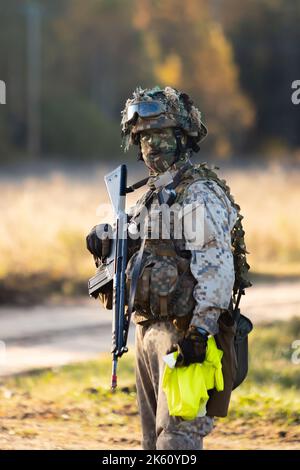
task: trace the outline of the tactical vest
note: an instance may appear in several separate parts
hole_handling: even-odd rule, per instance
[[[142,323],[151,320],[171,319],[190,316],[195,306],[195,301],[193,297],[193,290],[196,282],[190,270],[191,251],[185,249],[185,239],[151,239],[149,232],[146,238],[134,303],[135,315],[133,320],[137,323]],[[216,173],[204,163],[189,167],[183,174],[179,183],[175,188],[176,196],[174,203],[182,204],[184,193],[188,186],[199,180],[213,180],[220,186],[236,210],[238,215],[236,223],[231,233],[231,239],[235,273],[235,280],[233,290],[233,302],[235,302],[238,291],[251,285],[248,276],[249,266],[246,259],[246,249],[242,224],[243,217],[240,213],[240,208],[235,202],[225,181],[220,179]],[[127,292],[129,292],[134,267],[138,254],[135,247],[127,265]],[[138,202],[132,218],[133,223],[153,191],[149,190]],[[171,218],[170,231],[173,232],[173,222]],[[156,204],[156,193],[151,204]]]

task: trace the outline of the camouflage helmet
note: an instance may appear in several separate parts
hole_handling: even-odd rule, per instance
[[[139,141],[139,133],[144,130],[151,129],[157,129],[173,127],[181,129],[188,137],[189,146],[193,148],[197,151],[199,148],[196,144],[202,141],[207,135],[207,129],[201,120],[201,112],[194,106],[192,101],[188,95],[170,87],[161,88],[157,86],[151,89],[143,89],[139,87],[135,90],[131,99],[128,99],[122,112],[122,118],[121,122],[123,141],[123,147],[126,152],[132,144],[138,145]]]

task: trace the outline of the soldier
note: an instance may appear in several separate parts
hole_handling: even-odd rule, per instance
[[[125,151],[133,144],[139,146],[139,156],[149,169],[148,190],[129,212],[128,235],[127,292],[128,305],[134,310],[134,321],[136,325],[136,380],[138,405],[141,418],[143,441],[143,449],[171,450],[202,450],[203,438],[212,431],[214,412],[208,409],[207,415],[190,421],[169,415],[166,397],[161,386],[164,367],[163,357],[168,351],[179,351],[176,368],[205,360],[208,335],[219,335],[220,318],[228,313],[233,287],[237,293],[232,242],[232,236],[241,217],[227,186],[206,164],[192,165],[191,158],[193,152],[199,151],[199,144],[207,134],[207,130],[201,119],[200,111],[196,108],[188,95],[169,87],[163,89],[156,87],[152,89],[138,88],[127,102],[122,113],[122,129]],[[96,226],[87,237],[87,247],[94,256],[105,256],[101,239],[101,226]],[[239,246],[240,264],[246,270],[245,249],[241,230],[235,244]],[[194,231],[192,225],[201,220],[200,232]],[[160,208],[164,206],[171,209],[167,218]],[[227,318],[227,324],[233,332],[233,321]],[[102,301],[111,292],[103,292]]]

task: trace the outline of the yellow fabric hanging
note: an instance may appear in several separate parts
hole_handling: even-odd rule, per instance
[[[162,386],[167,398],[169,412],[170,416],[179,416],[187,420],[192,420],[199,416],[204,416],[206,413],[206,406],[209,396],[207,391],[214,388],[218,391],[224,390],[224,385],[221,360],[224,352],[217,348],[215,340],[213,336],[208,338],[206,357],[203,363],[195,363],[185,367],[177,367],[171,368],[166,364],[163,375]],[[178,352],[172,353],[176,359]]]

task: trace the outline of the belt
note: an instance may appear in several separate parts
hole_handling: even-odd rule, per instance
[[[187,314],[189,315],[181,316],[177,316],[171,315],[159,317],[150,318],[145,320],[138,323],[142,326],[149,326],[158,322],[164,321],[165,322],[167,321],[172,322],[175,327],[178,331],[187,331],[188,328],[193,315],[191,314]]]

